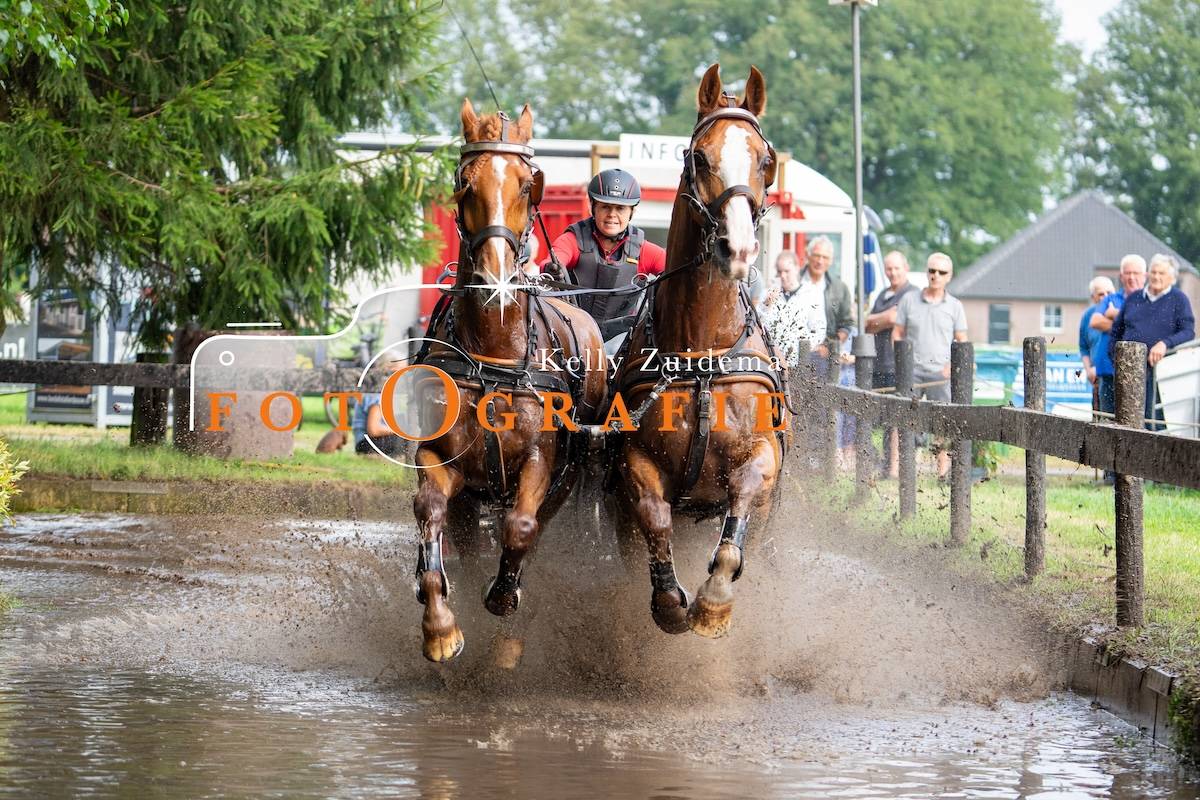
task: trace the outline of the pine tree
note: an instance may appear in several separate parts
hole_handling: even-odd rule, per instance
[[[436,77],[427,70],[439,14],[424,0],[196,0],[180,3],[150,0],[130,5],[124,25],[72,27],[72,70],[42,48],[23,47],[0,65],[0,250],[5,287],[17,285],[34,265],[39,289],[66,285],[82,297],[102,297],[108,304],[132,288],[142,296],[135,310],[146,345],[159,346],[182,324],[214,329],[232,321],[279,320],[290,330],[315,330],[329,325],[323,311],[349,279],[422,262],[428,255],[421,207],[437,197],[445,183],[444,164],[403,147],[360,162],[338,154],[337,135],[419,117]]]

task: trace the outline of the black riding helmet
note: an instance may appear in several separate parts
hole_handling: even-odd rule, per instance
[[[593,202],[601,202],[616,205],[633,207],[639,204],[641,197],[640,188],[635,178],[630,173],[618,168],[601,171],[590,180],[587,190],[588,195]]]

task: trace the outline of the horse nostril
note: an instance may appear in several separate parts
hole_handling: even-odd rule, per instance
[[[727,261],[732,257],[733,252],[728,239],[725,237],[717,238],[716,247],[716,255],[721,259]]]

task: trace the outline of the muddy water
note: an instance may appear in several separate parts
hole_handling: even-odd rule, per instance
[[[459,662],[438,669],[419,656],[419,608],[411,596],[412,530],[406,525],[103,516],[27,516],[0,532],[0,584],[23,601],[0,624],[0,796],[569,797],[701,798],[706,797],[1200,797],[1194,777],[1130,727],[1055,687],[1062,674],[1046,643],[994,598],[959,585],[934,565],[908,561],[862,537],[801,524],[797,512],[763,536],[737,589],[739,603],[733,635],[719,642],[661,635],[648,619],[648,590],[640,575],[630,583],[611,549],[564,523],[525,571],[525,601],[514,622],[503,625],[482,611],[478,589],[484,580],[451,557],[452,599],[469,643]],[[522,664],[510,672],[493,666],[493,639],[501,634],[524,641]],[[702,576],[705,541],[680,545],[680,576],[693,590]]]

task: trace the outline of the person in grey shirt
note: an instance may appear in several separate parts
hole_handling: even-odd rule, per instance
[[[918,396],[938,402],[950,402],[950,358],[952,341],[968,341],[965,310],[960,301],[945,292],[953,271],[953,263],[947,254],[936,252],[927,259],[928,287],[919,292],[911,292],[903,297],[897,307],[896,322],[892,332],[892,341],[911,340],[914,358],[914,384],[928,384],[917,391]],[[950,466],[949,455],[942,446],[937,446],[938,478],[945,478]]]

